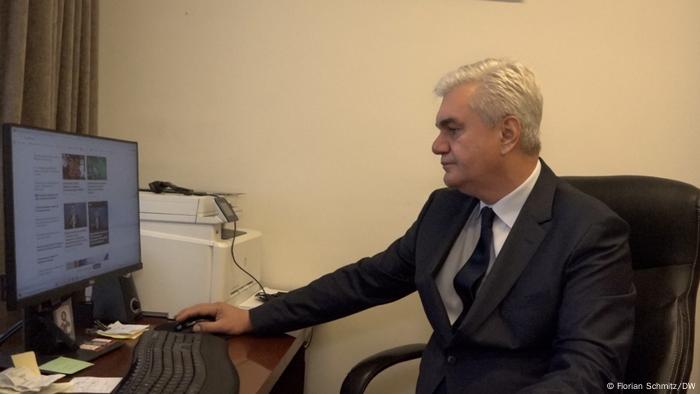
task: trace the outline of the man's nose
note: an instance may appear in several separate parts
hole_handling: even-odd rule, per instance
[[[440,155],[448,152],[449,150],[449,145],[443,135],[443,133],[439,133],[435,139],[432,145],[432,152],[437,155]]]

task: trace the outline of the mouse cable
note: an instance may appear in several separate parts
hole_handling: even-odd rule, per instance
[[[231,245],[230,252],[231,256],[236,267],[238,268],[251,278],[260,288],[263,294],[264,300],[269,300],[270,298],[269,294],[266,291],[262,284],[250,273],[241,266],[237,261],[235,257],[234,250],[234,246],[237,234],[237,221],[234,221],[233,237],[231,241]]]

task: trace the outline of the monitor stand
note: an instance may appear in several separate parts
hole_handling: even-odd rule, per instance
[[[87,361],[91,361],[124,345],[124,341],[114,340],[96,350],[81,349],[79,345],[84,342],[88,341],[93,337],[82,335],[81,330],[73,330],[79,332],[74,339],[60,328],[54,320],[54,312],[56,308],[46,304],[41,306],[25,307],[23,320],[24,332],[24,349],[12,353],[20,353],[24,351],[34,351],[39,365],[61,356]],[[0,356],[0,368],[13,367],[10,355],[4,350]]]

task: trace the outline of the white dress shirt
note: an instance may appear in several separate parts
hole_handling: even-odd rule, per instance
[[[492,229],[493,233],[493,241],[489,263],[485,276],[489,273],[497,256],[505,242],[524,204],[531,192],[540,174],[541,165],[538,159],[535,169],[526,180],[514,190],[492,205],[488,205],[482,202],[472,211],[463,228],[435,279],[436,283],[451,323],[458,318],[463,308],[462,301],[454,289],[453,280],[459,270],[464,266],[476,247],[480,234],[480,214],[481,208],[488,206],[493,209],[495,215]]]

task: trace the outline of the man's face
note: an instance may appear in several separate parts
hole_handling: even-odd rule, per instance
[[[436,117],[436,123],[439,133],[432,146],[433,153],[441,156],[441,163],[445,172],[444,183],[449,187],[455,188],[467,194],[478,197],[488,186],[489,182],[494,182],[494,175],[498,174],[499,166],[502,160],[500,131],[496,127],[492,128],[483,122],[478,114],[470,108],[470,101],[476,89],[476,84],[464,84],[456,87],[444,96],[441,106]]]

